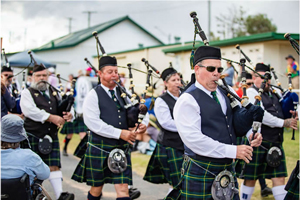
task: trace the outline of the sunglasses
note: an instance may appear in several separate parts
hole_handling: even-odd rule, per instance
[[[198,65],[201,67],[205,67],[208,72],[214,72],[217,68],[217,72],[219,73],[222,73],[224,69],[225,68],[220,67],[208,66]]]
[[[250,86],[254,83],[251,82],[246,83],[248,86]]]

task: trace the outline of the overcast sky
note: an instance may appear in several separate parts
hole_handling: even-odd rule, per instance
[[[1,4],[1,37],[3,37],[3,47],[8,52],[12,52],[39,47],[53,39],[66,35],[69,31],[69,22],[68,18],[72,18],[72,32],[87,28],[88,24],[87,15],[84,11],[91,11],[96,12],[91,15],[91,26],[113,19],[127,15],[147,30],[166,43],[168,43],[169,34],[171,37],[171,42],[174,42],[174,36],[182,37],[182,41],[192,41],[194,28],[191,17],[188,15],[192,11],[197,11],[200,24],[203,30],[208,34],[208,1],[2,1]],[[277,32],[282,33],[299,33],[299,1],[215,1],[211,0],[211,29],[218,37],[217,30],[218,30],[216,18],[219,14],[227,15],[231,14],[229,10],[234,8],[238,9],[241,5],[246,12],[246,15],[266,14],[277,27]],[[122,34],[122,29],[119,33]]]

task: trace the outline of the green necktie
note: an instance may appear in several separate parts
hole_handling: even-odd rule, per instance
[[[211,94],[212,95],[214,100],[219,104],[220,104],[220,103],[217,97],[216,92],[217,91],[212,91]]]
[[[118,109],[121,108],[120,104],[115,95],[115,94],[114,90],[109,90],[110,94],[111,92],[111,97],[112,99],[115,103]]]
[[[46,91],[41,91],[43,96],[48,100],[50,100],[50,98],[46,93]]]

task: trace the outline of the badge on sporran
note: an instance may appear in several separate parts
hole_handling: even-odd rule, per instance
[[[117,149],[113,149],[109,154],[108,159],[108,166],[110,170],[114,173],[118,174],[124,172],[126,170],[127,166],[127,159],[125,154],[123,150],[119,149],[115,148]]]
[[[275,146],[271,147],[268,151],[266,159],[267,163],[270,167],[274,167],[275,168],[279,166],[281,162],[282,158],[282,152],[280,148]]]
[[[52,149],[52,142],[53,142],[52,138],[48,135],[47,135],[43,138],[39,139],[38,146],[39,151],[43,154],[47,155],[47,154],[51,153]]]
[[[215,178],[214,182],[213,182],[211,190],[212,196],[214,200],[223,200],[232,199],[234,195],[234,194],[238,194],[238,190],[235,186],[234,178],[231,172],[227,170],[224,170],[218,174]]]

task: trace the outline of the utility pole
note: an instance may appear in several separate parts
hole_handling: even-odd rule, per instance
[[[90,26],[90,17],[92,13],[98,13],[95,11],[85,11],[82,13],[87,13],[88,15],[88,29]]]
[[[210,41],[210,37],[211,33],[210,35],[211,31],[211,9],[210,0],[208,0],[208,41]]]
[[[71,30],[72,26],[71,23],[73,18],[70,17],[66,19],[69,19],[69,35],[72,31]]]

